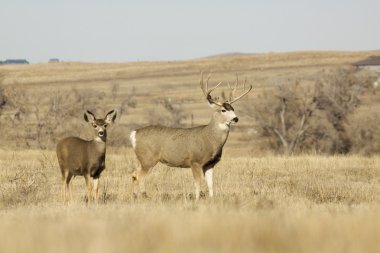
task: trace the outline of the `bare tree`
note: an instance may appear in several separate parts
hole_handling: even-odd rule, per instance
[[[286,80],[286,81],[278,85],[272,91],[266,91],[262,94],[259,94],[253,106],[246,107],[248,115],[254,117],[256,123],[256,127],[259,131],[261,136],[271,138],[270,143],[271,147],[285,154],[292,154],[297,147],[297,145],[304,135],[308,128],[308,122],[315,108],[315,102],[313,98],[314,90],[309,87],[302,86],[298,81],[293,82],[290,80]]]
[[[376,109],[372,111],[370,110],[361,110],[358,114],[350,115],[349,120],[350,124],[346,126],[348,134],[351,138],[352,146],[352,152],[367,155],[376,154],[380,154],[380,119],[376,113]]]
[[[167,126],[176,127],[183,126],[183,121],[190,117],[191,117],[191,113],[186,112],[183,107],[181,101],[174,101],[170,98],[164,97],[166,98],[161,98],[156,100],[158,105],[162,107],[163,110],[160,114],[156,109],[148,110],[147,117],[149,124],[155,125],[159,124]]]
[[[370,80],[356,75],[357,73],[352,69],[336,69],[338,70],[323,71],[316,76],[315,80],[286,80],[281,83],[276,85],[273,89],[268,89],[261,94],[253,101],[253,105],[246,105],[247,114],[254,118],[254,123],[260,137],[267,140],[266,142],[269,147],[284,154],[290,154],[301,151],[316,151],[326,153],[347,153],[351,151],[352,144],[351,139],[346,130],[347,116],[354,112],[356,108],[360,105],[360,95],[367,90]]]
[[[112,101],[117,102],[118,106],[117,105],[117,110],[119,114],[119,119],[124,114],[126,114],[129,108],[136,108],[137,104],[136,95],[136,88],[132,86],[132,90],[130,91],[126,94],[121,94],[120,91],[120,85],[117,83],[113,83],[112,87],[111,88],[111,97]]]
[[[52,91],[49,95],[44,97],[35,95],[20,87],[8,87],[4,92],[4,102],[6,98],[6,110],[15,113],[15,116],[1,121],[3,128],[8,128],[8,135],[2,138],[9,138],[18,146],[36,147],[42,149],[54,147],[57,140],[62,138],[70,132],[74,132],[80,122],[78,120],[80,112],[101,108],[116,107],[120,115],[124,114],[130,107],[136,107],[137,103],[135,97],[135,88],[126,96],[122,96],[117,88],[112,88],[110,92],[91,90],[80,90],[76,89]],[[118,146],[129,142],[126,136],[125,140],[117,139]],[[2,94],[0,89],[0,95]]]
[[[348,116],[353,114],[361,104],[361,95],[365,92],[369,91],[372,83],[372,77],[360,75],[355,69],[338,69],[336,70],[322,73],[320,78],[316,81],[316,97],[315,97],[318,110],[323,112],[329,124],[332,126],[333,130],[330,134],[330,139],[336,138],[334,144],[331,148],[330,153],[349,153],[352,148],[352,137],[348,133],[346,127],[348,123]]]

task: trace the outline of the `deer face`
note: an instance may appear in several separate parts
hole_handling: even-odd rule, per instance
[[[200,84],[202,90],[208,102],[209,106],[215,110],[214,116],[214,120],[219,124],[220,128],[224,129],[228,129],[230,125],[238,122],[238,119],[231,104],[237,101],[243,97],[247,94],[252,90],[252,84],[246,92],[245,89],[246,79],[243,85],[243,93],[239,96],[236,97],[235,94],[238,88],[238,76],[236,79],[235,86],[231,90],[229,99],[222,103],[215,100],[211,97],[211,92],[217,88],[221,83],[220,81],[215,87],[208,89],[208,82],[210,78],[209,75],[206,81],[206,84],[204,84],[203,79],[203,73],[201,73],[201,77]],[[231,89],[230,85],[229,86]]]
[[[223,119],[224,119],[225,123],[229,125],[230,124],[232,123],[233,124],[237,123],[238,121],[239,120],[234,111],[234,108],[228,103],[223,103],[223,105],[220,109],[221,114]]]
[[[209,105],[213,108],[215,112],[214,115],[214,119],[219,125],[221,129],[229,128],[230,125],[233,124],[237,123],[238,121],[239,120],[234,111],[234,109],[230,104],[225,102],[226,103],[224,103],[220,105],[213,103],[209,103]]]
[[[91,124],[100,140],[105,141],[107,136],[107,134],[106,130],[109,125],[109,124],[114,122],[116,118],[116,112],[113,110],[108,113],[107,114],[104,119],[96,119],[94,115],[89,111],[88,110],[85,114],[84,112],[84,119]]]

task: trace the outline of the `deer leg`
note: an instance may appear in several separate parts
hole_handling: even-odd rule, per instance
[[[142,197],[146,198],[147,196],[145,186],[145,178],[147,174],[148,173],[144,170],[139,170],[141,171],[137,171],[137,178],[140,192],[142,196]]]
[[[68,170],[62,173],[62,180],[61,191],[62,199],[65,204],[67,204],[68,200],[68,184],[70,183],[71,177],[71,176]]]
[[[213,197],[213,168],[210,168],[208,169],[204,172],[205,178],[208,188],[209,193],[209,197]]]
[[[69,194],[69,199],[72,199],[73,197],[73,183],[71,181],[73,177],[71,174],[70,179],[70,180],[68,184]]]
[[[87,202],[90,203],[92,199],[93,185],[93,181],[90,175],[85,175],[85,179],[87,188]]]
[[[194,180],[195,192],[195,196],[196,200],[199,200],[200,194],[200,187],[202,174],[202,170],[201,167],[192,165],[194,166],[191,167]]]
[[[147,166],[145,167],[139,166],[136,170],[132,175],[133,185],[133,194],[136,199],[137,196],[137,188],[139,188],[140,192],[143,197],[147,197],[146,191],[145,188],[145,177],[154,166],[155,164],[152,166]]]
[[[93,181],[93,187],[94,193],[95,203],[99,202],[98,201],[99,193],[99,178],[94,178]]]
[[[137,171],[134,171],[132,175],[132,190],[134,198],[137,198],[137,194],[139,182],[138,183]]]
[[[67,200],[67,203],[71,201],[72,197],[72,190],[71,185],[70,183],[72,178],[72,174],[70,173],[69,172],[65,181],[65,200]]]
[[[66,179],[65,175],[62,175],[62,179],[61,190],[61,194],[62,200],[65,204],[66,202]]]

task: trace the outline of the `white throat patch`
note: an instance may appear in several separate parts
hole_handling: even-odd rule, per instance
[[[220,123],[219,126],[220,129],[223,130],[228,130],[229,129],[229,125],[228,125],[225,123]]]
[[[223,113],[224,118],[225,122],[223,123],[219,123],[219,128],[223,130],[228,130],[230,127],[230,125],[232,121],[236,116],[235,112],[231,110],[229,111],[227,111]]]
[[[96,142],[104,142],[98,135],[95,139]]]

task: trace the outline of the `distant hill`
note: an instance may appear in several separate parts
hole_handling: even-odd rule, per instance
[[[119,119],[119,123],[128,126],[136,126],[146,125],[152,112],[159,113],[162,108],[156,104],[159,99],[168,98],[175,104],[180,105],[185,112],[193,114],[193,118],[189,117],[184,122],[189,125],[191,120],[195,124],[205,124],[209,121],[211,112],[199,87],[200,72],[211,73],[210,85],[220,81],[233,83],[237,73],[242,81],[245,77],[254,87],[254,92],[246,97],[244,101],[252,100],[265,89],[269,89],[283,80],[296,79],[306,83],[315,81],[321,72],[329,68],[352,67],[353,63],[367,58],[371,56],[380,56],[380,51],[354,52],[336,52],[332,51],[322,52],[309,52],[272,53],[258,54],[230,53],[197,59],[182,61],[134,62],[130,63],[97,63],[61,62],[56,64],[0,65],[0,82],[4,88],[20,87],[30,96],[39,98],[40,110],[44,110],[44,104],[48,103],[52,96],[61,92],[73,90],[96,92],[97,98],[101,102],[102,96],[116,92],[120,98],[126,97],[134,92],[133,96],[137,103],[136,108],[132,108]],[[243,129],[249,125],[249,119],[245,118],[241,108],[244,102],[238,102],[235,107],[237,113],[241,119],[234,129],[239,133],[232,134],[228,145],[239,145],[247,130],[237,131],[237,129]],[[365,102],[373,108],[380,108],[380,101],[376,100],[375,96],[366,98]],[[109,110],[119,105],[115,101],[115,104],[109,103],[104,104],[100,110]],[[81,113],[82,107],[78,112],[78,118],[82,117]]]
[[[233,52],[229,52],[231,53],[226,53],[214,55],[212,55],[204,57],[202,58],[215,58],[230,57],[247,56],[254,55],[258,55],[254,53],[249,53]]]
[[[8,65],[2,65],[0,68],[0,73],[3,77],[2,81],[4,85],[16,83],[21,84],[37,83],[41,84],[64,83],[74,83],[95,82],[93,81],[103,82],[111,80],[146,80],[150,83],[154,83],[159,84],[163,80],[170,78],[175,80],[175,83],[181,83],[184,77],[197,81],[200,71],[206,72],[211,71],[216,75],[233,76],[237,73],[247,75],[256,79],[262,79],[263,71],[265,71],[265,78],[275,74],[277,70],[295,69],[318,68],[331,66],[348,65],[373,55],[380,56],[380,51],[352,52],[336,52],[332,51],[322,52],[311,52],[270,53],[260,54],[230,53],[197,59],[181,61],[135,62],[129,63],[96,63],[64,62],[57,64]]]

